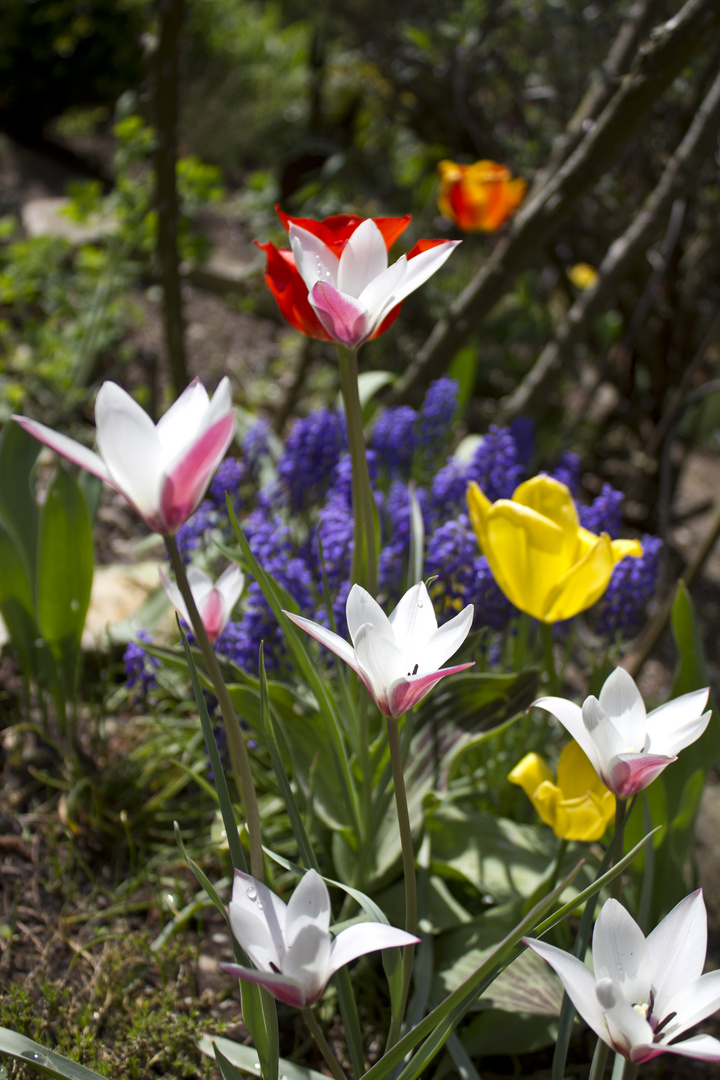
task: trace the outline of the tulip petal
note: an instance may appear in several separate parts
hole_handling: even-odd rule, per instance
[[[365,219],[355,230],[348,241],[341,255],[337,275],[337,289],[358,299],[366,286],[385,271],[388,266],[387,249],[382,235],[372,219]]]
[[[331,945],[329,932],[304,917],[296,920],[296,933],[294,937],[288,935],[286,943],[287,947],[283,965],[283,973],[301,985],[307,1002],[312,1003],[320,997],[331,974],[330,967]]]
[[[228,614],[221,594],[216,588],[212,588],[198,607],[199,612],[202,622],[211,644],[213,644],[223,631],[227,622]]]
[[[587,966],[574,956],[541,940],[522,938],[523,943],[544,959],[555,971],[560,978],[567,993],[578,1013],[603,1041],[612,1046],[608,1033],[603,1010],[597,998],[595,978]]]
[[[643,699],[635,682],[625,668],[617,667],[606,680],[600,692],[599,703],[606,715],[613,718],[613,723],[627,743],[628,748],[640,750],[644,748],[647,715]]]
[[[354,644],[358,671],[371,695],[382,712],[386,715],[392,715],[387,712],[388,706],[387,696],[390,688],[396,681],[412,674],[404,671],[404,656],[394,643],[380,636],[371,625],[365,624],[358,630]]]
[[[330,924],[330,900],[327,886],[322,877],[312,868],[304,874],[288,902],[285,926],[285,933],[289,944],[296,937],[299,920],[304,924],[308,921],[316,925],[327,935]]]
[[[157,531],[173,532],[182,525],[198,506],[216,469],[232,441],[235,431],[235,417],[229,412],[200,435],[183,456],[174,462],[165,479],[161,492],[160,513],[165,526]]]
[[[394,307],[400,306],[395,292],[404,279],[406,271],[407,256],[403,255],[394,263],[389,266],[377,277],[368,283],[359,295],[358,300],[369,313],[369,324],[372,328],[371,333],[380,325]]]
[[[472,625],[474,613],[474,606],[470,604],[452,618],[439,627],[421,650],[417,660],[420,674],[439,667],[456,652],[467,637]]]
[[[618,901],[610,899],[603,906],[596,922],[593,934],[592,950],[595,979],[609,978],[619,989],[625,1001],[632,1004],[649,1001],[652,983],[652,969],[649,949],[642,931],[635,921]]]
[[[604,1014],[604,1018],[611,1046],[618,1052],[629,1058],[634,1048],[651,1045],[653,1041],[653,1031],[651,1026],[634,1004],[627,1000],[623,989],[610,978],[603,977],[596,980],[596,995]],[[647,1004],[647,998],[638,1000],[638,1004]]]
[[[671,763],[676,760],[676,756],[662,756],[645,753],[623,755],[609,762],[609,774],[607,778],[607,784],[619,798],[629,798],[645,788]]]
[[[472,481],[468,484],[467,495],[467,500],[470,519],[482,551],[487,556],[486,524],[489,511],[492,505],[490,501],[484,494],[476,482]]]
[[[604,593],[610,580],[614,564],[609,538],[603,533],[590,549],[561,576],[547,595],[545,621],[554,622],[570,618],[592,606]]]
[[[329,966],[330,974],[333,974],[346,964],[359,957],[368,953],[388,948],[401,947],[417,943],[421,939],[404,931],[379,922],[360,922],[340,932],[332,943]]]
[[[97,443],[99,452],[117,488],[122,491],[144,519],[156,515],[159,509],[163,462],[161,446],[154,424],[148,415],[132,397],[114,383],[105,381],[98,392],[95,409]]]
[[[255,243],[265,253],[267,262],[264,280],[274,297],[283,318],[297,330],[309,336],[323,340],[332,340],[320,322],[309,302],[307,288],[296,267],[292,252],[278,249],[272,244]]]
[[[702,714],[707,701],[710,689],[706,688],[685,694],[660,706],[649,713],[647,717],[647,730],[652,749],[657,752],[676,753],[687,746],[704,731],[710,717],[710,713]]]
[[[281,974],[267,971],[258,971],[232,963],[222,962],[217,966],[223,971],[241,980],[255,983],[264,987],[278,1000],[287,1005],[301,1009],[314,1002],[307,1000],[304,987],[296,980]]]
[[[438,630],[437,619],[424,582],[420,581],[409,589],[403,596],[389,617],[389,621],[396,641],[402,643],[405,654],[419,653]],[[438,668],[445,658],[432,666]]]
[[[170,603],[177,611],[184,620],[188,626],[192,623],[180,590],[176,583],[169,579],[161,567],[159,573],[163,589]]]
[[[375,310],[376,299],[372,304],[366,295],[366,288],[360,298],[373,313],[376,322],[380,322],[387,314],[392,307],[399,303],[428,280],[444,263],[455,248],[462,241],[446,241],[418,254],[409,261],[404,255],[394,266],[404,262],[404,271],[401,280],[395,285],[379,311]],[[373,282],[367,287],[373,290],[373,296],[378,297]]]
[[[672,995],[668,1003],[668,1011],[676,1013],[663,1032],[663,1039],[670,1040],[716,1012],[720,1006],[720,971],[716,970],[705,974]],[[663,1017],[662,1011],[656,1010],[659,1020]]]
[[[366,624],[371,624],[382,637],[394,643],[395,637],[390,620],[375,599],[360,585],[354,584],[350,590],[346,604],[346,619],[349,633],[353,643],[361,627]]]
[[[670,1052],[679,1054],[686,1057],[707,1061],[720,1061],[720,1041],[711,1035],[703,1034],[698,1034],[687,1040],[669,1045],[655,1044],[651,1049],[660,1052]],[[640,1062],[649,1060],[649,1057],[637,1058],[633,1056],[631,1060]]]
[[[583,720],[583,713],[581,708],[575,704],[562,698],[548,696],[536,700],[532,706],[546,709],[563,725],[568,733],[580,746],[590,761],[596,771],[602,778],[602,770],[603,764],[600,758],[594,741]]]
[[[321,323],[334,340],[350,348],[358,348],[371,333],[373,325],[363,304],[351,296],[338,290],[326,282],[316,282],[310,291],[309,300]]]
[[[549,589],[566,570],[566,562],[562,555],[563,535],[559,527],[533,510],[508,500],[500,500],[492,505],[485,521],[485,555],[498,585],[514,606],[542,620],[546,612],[546,596]]]
[[[309,619],[295,614],[286,610],[282,611],[290,620],[328,648],[355,671],[359,673],[359,669],[354,650],[351,645],[338,635],[320,624]]]
[[[232,895],[228,910],[229,921],[233,935],[256,966],[267,969],[273,964],[281,969],[285,950],[284,941],[286,906],[271,890],[251,876],[236,869],[233,882]]]
[[[447,675],[454,674],[474,666],[474,662],[469,662],[421,675],[400,679],[390,685],[387,692],[387,705],[384,714],[394,717],[398,717],[420,702],[434,685]]]
[[[20,415],[13,415],[12,419],[26,431],[53,450],[111,485],[115,490],[120,490],[114,481],[101,457],[96,453],[75,440],[54,431],[50,428],[42,424]]]
[[[337,277],[339,265],[339,259],[321,240],[306,230],[292,223],[289,228],[289,238],[297,269],[309,293],[317,281],[328,283],[337,289]]]
[[[207,392],[199,379],[195,377],[160,419],[155,427],[160,443],[164,461],[168,463],[185,452],[189,438],[200,430],[209,408],[210,401]],[[221,382],[229,389],[229,383],[226,376]],[[231,406],[228,395],[227,412]]]
[[[654,974],[655,1008],[656,1015],[662,1018],[670,1011],[670,1002],[679,989],[699,979],[702,974],[707,951],[707,914],[702,891],[697,890],[679,902],[648,936],[647,942]]]

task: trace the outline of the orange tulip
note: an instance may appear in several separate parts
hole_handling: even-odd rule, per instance
[[[462,230],[490,232],[496,231],[515,211],[523,200],[527,189],[527,182],[521,178],[513,178],[509,169],[505,166],[489,160],[482,160],[470,165],[461,165],[445,159],[438,164],[439,181],[438,204],[441,213],[450,219]]]

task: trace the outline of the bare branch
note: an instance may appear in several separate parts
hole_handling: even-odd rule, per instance
[[[678,15],[653,31],[640,49],[630,73],[623,78],[616,92],[595,124],[561,168],[534,197],[525,203],[513,221],[507,234],[499,242],[478,273],[451,306],[446,317],[438,322],[427,341],[394,388],[391,396],[394,401],[417,397],[425,386],[442,372],[469,335],[480,327],[485,317],[512,284],[516,276],[531,264],[537,247],[545,243],[570,212],[576,200],[606,172],[623,147],[634,134],[659,96],[663,93],[692,56],[720,26],[720,4],[715,0],[688,0]]]
[[[683,188],[693,182],[696,164],[711,139],[716,135],[720,117],[720,72],[699,109],[684,138],[670,159],[655,189],[648,195],[643,206],[623,235],[612,243],[600,267],[598,280],[594,286],[582,293],[571,307],[554,340],[543,351],[531,370],[513,393],[501,403],[500,420],[505,421],[531,409],[572,358],[574,347],[587,331],[589,324],[605,307],[609,298],[638,255],[650,242],[660,222],[667,214],[672,202]]]

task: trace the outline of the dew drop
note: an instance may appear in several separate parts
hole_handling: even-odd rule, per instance
[[[251,886],[247,889],[246,894],[247,899],[251,901],[257,901],[257,892],[255,888]]]
[[[8,1080],[8,1070],[4,1065],[0,1065],[0,1080]]]
[[[26,1059],[42,1065],[49,1064],[49,1059],[44,1054],[28,1050],[22,1052],[21,1056]]]
[[[259,1063],[255,1063],[254,1065],[254,1069],[258,1071],[260,1070],[260,1065]]]
[[[259,900],[256,905],[258,910],[262,910],[263,906],[261,902]]]

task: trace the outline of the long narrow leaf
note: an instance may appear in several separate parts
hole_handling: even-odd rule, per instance
[[[264,663],[263,645],[261,643],[259,659],[260,681],[260,709],[261,723],[280,790],[287,809],[294,837],[306,869],[313,868],[319,872],[319,867],[303,823],[302,816],[286,773],[277,742],[272,713],[269,707],[267,678]]]
[[[264,570],[254,555],[239,523],[229,498],[227,502],[230,520],[248,567],[258,583],[266,600],[286,637],[299,667],[318,703],[328,738],[333,745],[342,774],[349,810],[358,832],[361,820],[358,795],[348,760],[346,748],[340,735],[341,723],[330,690],[319,675],[316,666],[308,654],[300,630],[284,615],[283,606],[297,607],[289,595],[281,596],[283,591]]]
[[[38,1070],[47,1075],[65,1080],[104,1080],[100,1074],[10,1029],[2,1027],[0,1031],[0,1053],[8,1054],[20,1063]]]
[[[177,623],[181,636],[194,693],[213,774],[233,867],[247,873],[247,865],[244,852],[240,841],[235,814],[214,733],[203,695],[194,659],[185,633],[178,618]]]

